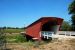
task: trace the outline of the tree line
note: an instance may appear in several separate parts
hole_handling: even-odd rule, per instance
[[[0,29],[25,29],[27,27],[20,27],[22,28],[16,27],[9,27],[3,26],[5,27],[0,27]]]

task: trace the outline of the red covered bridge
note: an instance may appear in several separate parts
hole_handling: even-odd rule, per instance
[[[33,23],[27,27],[26,28],[26,33],[25,34],[27,39],[29,40],[30,39],[37,38],[39,40],[45,39],[49,39],[53,34],[57,34],[55,33],[60,29],[61,23],[62,25],[63,19],[62,18],[52,17],[43,17]]]

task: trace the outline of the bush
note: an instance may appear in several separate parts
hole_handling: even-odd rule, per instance
[[[26,39],[23,35],[20,35],[16,36],[15,40],[16,38],[15,42],[26,42]]]
[[[16,42],[26,42],[26,38],[22,35],[20,34],[16,34],[18,35],[14,35],[10,36],[11,35],[6,36],[6,38],[7,42],[11,42],[9,43]]]

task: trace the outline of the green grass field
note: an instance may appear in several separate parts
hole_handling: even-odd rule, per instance
[[[3,32],[6,33],[19,33],[24,31],[24,29],[4,29]]]
[[[21,32],[24,32],[24,29],[3,29],[5,30],[0,30],[6,35],[4,35],[7,42],[15,42],[13,43],[20,42],[25,42],[26,40],[26,39],[22,34],[21,36]]]

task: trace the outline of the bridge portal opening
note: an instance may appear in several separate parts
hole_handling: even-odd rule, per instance
[[[53,34],[55,34],[55,33],[57,29],[57,22],[55,21],[50,21],[46,22],[46,23],[42,25],[41,33],[43,41],[44,40],[51,39]]]

